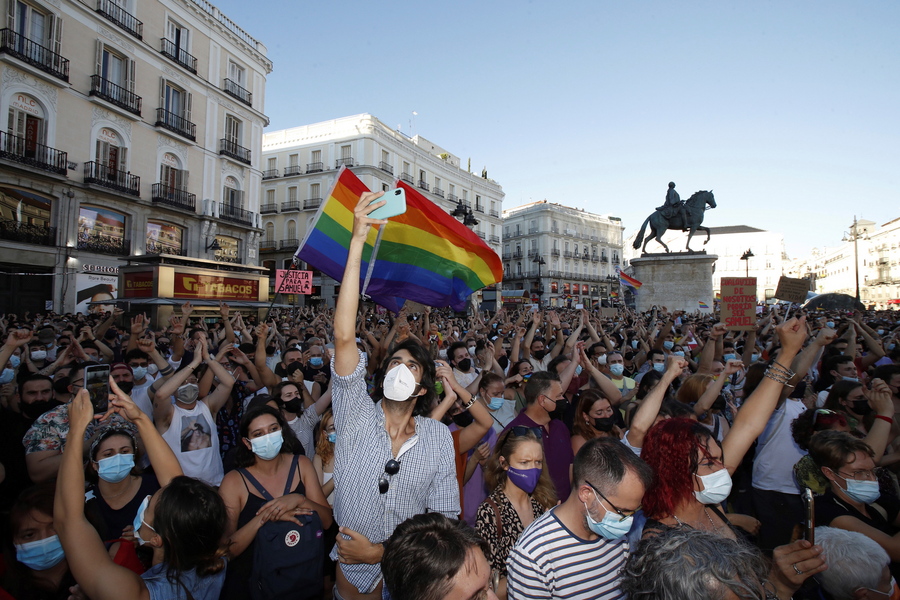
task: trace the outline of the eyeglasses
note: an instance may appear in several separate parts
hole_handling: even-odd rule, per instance
[[[641,509],[641,506],[633,510],[624,510],[618,508],[602,494],[598,488],[586,480],[584,481],[591,487],[613,510],[620,517],[619,522],[624,521],[632,516]]]
[[[541,427],[514,426],[511,431],[514,436],[518,437],[527,436],[529,432],[530,432],[539,439],[541,439],[543,433]]]
[[[877,481],[878,475],[876,470],[856,470],[848,474],[837,471],[837,474],[846,479],[869,481]]]
[[[378,485],[380,494],[386,494],[390,485],[389,477],[397,474],[400,469],[400,463],[394,459],[389,459],[385,465],[385,473],[379,478]]]

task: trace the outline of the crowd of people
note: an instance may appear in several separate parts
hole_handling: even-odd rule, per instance
[[[360,263],[374,198],[366,194],[356,210],[347,266],[336,307],[270,314],[265,320],[220,306],[219,315],[201,315],[187,302],[165,323],[153,323],[143,314],[4,314],[0,352],[0,489],[4,550],[0,573],[0,599],[115,598],[185,599],[332,598],[339,600],[538,599],[900,598],[895,578],[900,571],[900,427],[893,421],[900,408],[900,312],[814,312],[764,305],[753,331],[730,331],[709,313],[686,314],[660,307],[641,314],[622,307],[613,317],[592,309],[512,309],[461,315],[445,309],[408,308],[395,315],[359,302]],[[109,365],[109,408],[98,409],[85,383],[97,365]],[[814,507],[808,510],[802,499],[805,488],[814,491]]]

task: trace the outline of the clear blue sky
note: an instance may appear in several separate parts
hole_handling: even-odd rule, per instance
[[[746,224],[784,233],[789,255],[796,256],[815,246],[836,245],[856,214],[880,223],[900,216],[900,113],[900,1],[838,2],[550,2],[498,1],[317,3],[293,0],[218,0],[217,6],[267,46],[275,67],[268,80],[265,110],[274,130],[367,112],[408,134],[417,132],[466,160],[471,156],[473,172],[485,166],[506,192],[504,208],[542,199],[622,217],[628,236],[663,199],[668,181],[675,181],[683,198],[700,189],[713,189],[720,208],[706,214],[708,225]]]

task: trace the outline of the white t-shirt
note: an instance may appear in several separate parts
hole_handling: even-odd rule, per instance
[[[479,374],[477,369],[473,368],[468,372],[462,372],[455,368],[454,367],[453,372],[454,376],[459,384],[464,387],[468,387],[471,383],[477,379]]]
[[[515,399],[504,399],[504,404],[496,411],[489,411],[494,420],[492,427],[495,432],[499,435],[505,428],[517,415]]]
[[[153,409],[152,402],[149,396],[148,390],[155,380],[152,376],[147,375],[143,384],[135,384],[131,393],[131,397],[134,403],[147,415],[153,420]]]
[[[219,450],[219,444],[215,420],[206,404],[198,400],[192,409],[188,410],[174,404],[171,424],[162,436],[176,455],[185,475],[196,478],[214,487],[219,487],[224,476],[223,466]]]
[[[793,467],[806,453],[797,445],[792,436],[791,425],[794,420],[808,409],[800,400],[788,398],[780,408],[774,412],[759,438],[752,473],[752,486],[757,489],[792,494],[800,494],[800,489],[794,480]]]

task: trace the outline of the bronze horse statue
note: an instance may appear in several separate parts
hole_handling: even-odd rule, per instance
[[[706,207],[715,208],[716,202],[712,191],[697,191],[684,203],[684,212],[687,222],[683,224],[681,216],[676,214],[673,218],[668,219],[659,208],[645,220],[633,245],[635,249],[641,248],[643,242],[642,252],[646,252],[646,246],[650,240],[655,239],[662,245],[666,252],[670,252],[668,246],[661,240],[667,229],[677,229],[690,232],[687,239],[686,250],[690,252],[690,242],[697,230],[705,231],[707,235],[704,245],[710,241],[710,228],[700,225],[703,221]],[[650,235],[644,241],[644,234],[648,224],[652,227]]]

